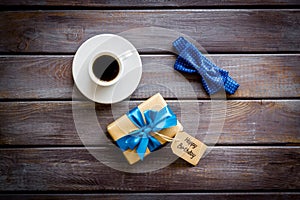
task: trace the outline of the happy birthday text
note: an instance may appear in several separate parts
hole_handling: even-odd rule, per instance
[[[184,145],[182,142],[179,144],[177,146],[178,149],[182,150],[189,155],[190,155],[191,159],[192,159],[197,155],[193,152],[193,148],[194,150],[197,146],[197,144],[195,144],[189,137],[186,137],[184,141],[185,143]]]

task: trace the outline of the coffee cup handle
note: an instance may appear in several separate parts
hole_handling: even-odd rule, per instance
[[[119,58],[121,61],[125,61],[127,59],[131,56],[132,56],[135,51],[136,53],[136,50],[128,50],[126,51],[119,56]]]

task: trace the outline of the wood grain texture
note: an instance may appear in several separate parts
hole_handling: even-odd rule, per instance
[[[192,167],[183,160],[178,160],[166,168],[153,172],[132,174],[128,173],[120,172],[106,166],[97,160],[84,148],[62,148],[4,149],[0,149],[0,173],[0,191],[78,191],[82,190],[87,191],[162,191],[180,191],[219,190],[259,190],[263,188],[265,190],[294,190],[300,188],[299,171],[300,147],[214,147],[208,155],[199,162],[198,166]],[[108,162],[119,162],[119,160],[114,158],[108,158]]]
[[[228,101],[225,107],[221,104],[221,109],[218,103],[213,103],[209,101],[186,101],[182,102],[174,101],[168,101],[172,109],[183,124],[186,132],[195,135],[204,142],[212,145],[215,141],[218,145],[257,144],[300,144],[300,126],[299,122],[300,116],[300,100],[273,100],[251,101]],[[74,119],[72,113],[72,102],[2,102],[0,105],[0,145],[69,145],[83,145],[75,128]],[[130,102],[129,106],[125,103],[116,104],[112,107],[109,105],[102,105],[84,102],[73,102],[75,113],[85,112],[87,116],[93,115],[97,116],[100,127],[95,128],[97,133],[102,129],[106,134],[106,126],[132,108],[141,102],[137,101],[135,102]],[[92,134],[93,130],[88,130],[84,133],[79,132],[82,136],[88,140],[90,145],[97,145],[97,137]],[[219,132],[209,128],[214,126],[221,127],[224,122],[224,127]]]
[[[63,200],[96,200],[100,199],[117,200],[126,200],[130,199],[143,200],[162,200],[160,199],[169,200],[176,200],[178,199],[183,200],[198,199],[221,200],[250,200],[254,199],[258,200],[273,199],[279,200],[298,199],[300,195],[299,193],[283,192],[257,193],[250,192],[246,193],[135,193],[103,194],[12,194],[0,195],[0,199],[7,200],[38,200],[43,199],[52,200],[56,199]]]
[[[263,0],[265,1],[257,0],[252,0],[248,1],[238,0],[187,0],[184,1],[180,0],[153,0],[149,1],[141,0],[127,0],[123,1],[117,0],[109,0],[111,1],[103,0],[81,1],[71,0],[67,1],[51,0],[1,0],[0,5],[7,6],[7,5],[22,6],[69,6],[74,7],[78,6],[91,7],[125,7],[125,8],[132,7],[179,7],[177,8],[184,7],[209,6],[235,6],[239,5],[244,6],[264,5],[262,6],[271,5],[281,6],[288,5],[300,5],[299,1],[295,0]]]
[[[291,52],[300,51],[300,41],[299,37],[300,29],[300,17],[299,10],[276,10],[272,9],[266,10],[240,10],[236,9],[226,10],[211,10],[126,10],[120,11],[116,10],[60,11],[5,11],[0,13],[0,37],[5,39],[0,41],[0,52],[20,52],[43,53],[74,53],[84,41],[93,36],[103,33],[113,33],[115,34],[135,28],[148,27],[152,26],[170,29],[183,33],[198,41],[208,52],[275,52],[279,51]],[[153,37],[160,35],[156,31],[152,33],[148,31],[136,31],[129,37],[127,34],[127,38],[136,46],[145,44],[144,48],[150,44],[156,47],[166,42],[165,37],[171,36],[168,34],[157,37],[153,41]],[[171,49],[171,43],[165,45]],[[140,51],[147,51],[145,48]]]
[[[0,199],[144,199],[244,199],[299,199],[300,177],[300,67],[300,1],[294,0],[203,0],[199,1],[161,0],[110,0],[67,1],[49,0],[1,0],[0,5],[0,101]],[[80,98],[72,101],[73,78],[71,74],[73,55],[81,44],[89,38],[102,33],[118,33],[141,27],[162,27],[186,34],[197,41],[208,51],[216,64],[229,71],[231,75],[241,86],[235,94],[227,97],[229,101],[210,101],[199,82],[200,76],[183,74],[172,70],[176,58],[168,52],[174,52],[171,43],[178,37],[178,33],[162,33],[153,28],[146,31],[139,30],[120,34],[135,45],[143,56],[143,76],[138,88],[128,100],[113,106],[82,102]],[[158,91],[164,96],[187,131],[210,146],[205,156],[195,168],[180,159],[163,169],[146,173],[126,173],[110,168],[93,157],[92,151],[100,153],[100,159],[105,158],[107,163],[120,165],[125,159],[119,150],[113,157],[109,147],[114,147],[106,130],[106,125]],[[142,161],[154,165],[172,157],[169,145],[165,146]],[[81,113],[81,120],[73,121],[76,114]],[[95,116],[96,123],[90,124],[90,116]],[[88,127],[78,135],[78,127]],[[82,140],[90,146],[84,148]]]
[[[240,84],[240,87],[234,95],[228,95],[227,99],[244,98],[295,98],[299,97],[300,91],[300,54],[280,55],[274,55],[268,54],[262,55],[252,54],[248,55],[242,54],[237,55],[208,55],[216,64],[224,69],[229,71],[231,76]],[[73,56],[0,56],[0,99],[71,99],[73,86],[72,69]],[[130,96],[135,99],[146,98],[159,91],[165,98],[193,99],[198,98],[209,98],[202,87],[199,75],[190,75],[178,72],[173,69],[176,57],[174,56],[142,56],[143,68],[143,73],[141,81],[137,90]]]

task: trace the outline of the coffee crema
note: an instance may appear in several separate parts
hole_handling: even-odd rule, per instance
[[[109,82],[113,80],[118,76],[120,69],[119,63],[114,57],[107,55],[102,55],[95,59],[95,60],[93,63],[92,69],[95,76],[97,78],[102,81],[104,81]]]

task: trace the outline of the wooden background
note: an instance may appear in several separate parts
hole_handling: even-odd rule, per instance
[[[100,197],[104,199],[188,199],[192,198],[223,199],[295,199],[300,197],[300,122],[300,2],[296,0],[254,0],[250,1],[234,0],[207,0],[199,1],[159,0],[149,1],[139,0],[113,1],[97,0],[92,1],[24,0],[0,0],[0,7],[0,185],[0,199],[96,199]],[[154,172],[134,174],[121,172],[110,168],[96,160],[83,146],[76,132],[72,114],[72,94],[73,82],[71,73],[73,56],[80,45],[90,37],[103,33],[119,33],[128,29],[155,26],[176,30],[183,33],[198,41],[203,46],[218,65],[229,71],[231,75],[241,86],[234,95],[228,96],[226,118],[222,133],[216,145],[210,147],[211,151],[197,166],[193,167],[179,159],[166,168]],[[159,64],[172,66],[177,58],[170,53],[150,50],[140,52],[144,67],[141,85],[157,80],[175,86],[170,89],[176,92],[177,96],[165,88],[152,86],[139,89],[132,95],[132,104],[137,104],[159,91],[173,107],[176,113],[179,109],[173,99],[185,99],[198,102],[202,113],[208,112],[209,97],[204,92],[197,75],[184,75],[189,81],[197,95],[197,100],[192,99],[192,95],[185,89],[188,83],[176,79],[176,72],[159,68]],[[98,119],[105,123],[113,121],[110,106],[97,104],[96,109],[105,113]],[[199,128],[200,137],[210,119],[205,116]],[[160,44],[160,38],[155,38],[154,43]],[[196,120],[190,115],[190,124]],[[183,105],[190,106],[187,100]]]

